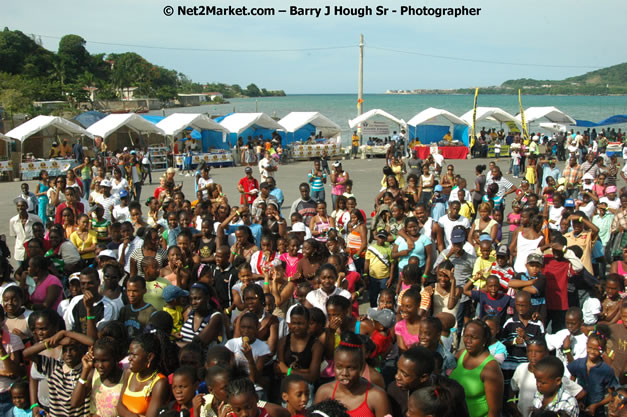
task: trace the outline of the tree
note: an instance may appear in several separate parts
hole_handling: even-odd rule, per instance
[[[253,83],[251,83],[251,84],[247,86],[245,94],[250,97],[257,97],[261,96],[261,92],[259,88]]]
[[[21,112],[27,112],[30,106],[30,102],[28,98],[24,96],[21,92],[15,89],[4,89],[0,91],[0,103],[5,110],[13,116],[14,113]]]
[[[73,82],[82,74],[89,69],[91,58],[88,52],[85,48],[86,41],[81,37],[77,35],[66,35],[59,41],[58,57],[64,65],[66,76],[68,82]]]

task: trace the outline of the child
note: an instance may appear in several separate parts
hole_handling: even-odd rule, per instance
[[[497,337],[501,328],[501,324],[497,316],[484,316],[483,321],[489,326],[491,334],[489,349],[490,354],[502,365],[507,357],[507,349],[503,343],[497,339]]]
[[[401,300],[405,291],[415,285],[420,285],[420,276],[421,268],[416,264],[409,263],[401,270],[400,278],[397,285],[396,292],[398,296],[397,299]]]
[[[520,226],[521,210],[521,203],[516,200],[512,202],[512,212],[507,215],[507,219],[509,226],[510,236],[513,236],[513,232]]]
[[[224,410],[233,417],[268,417],[269,415],[265,407],[258,407],[259,397],[255,389],[255,385],[248,379],[244,378],[240,378],[230,382],[226,388],[226,396],[228,403],[224,403],[219,406],[219,415],[224,415]]]
[[[581,328],[583,324],[583,313],[579,307],[571,307],[566,313],[565,321],[567,328],[561,330],[554,334],[547,334],[546,339],[547,345],[550,350],[556,350],[556,355],[562,362],[566,366],[574,360],[586,357],[587,350],[586,346],[587,342],[587,336],[581,332]]]
[[[378,298],[377,305],[377,310],[388,309],[394,311],[396,311],[395,293],[393,289],[387,288],[381,291]]]
[[[427,317],[420,321],[420,345],[430,350],[431,352],[439,354],[442,358],[442,366],[440,367],[442,371],[442,375],[448,376],[457,365],[457,361],[450,351],[445,348],[441,341],[441,336],[443,328],[442,323],[437,317]]]
[[[30,409],[29,392],[28,381],[17,381],[11,385],[10,392],[13,406],[10,410],[4,417],[32,417],[32,412]]]
[[[442,312],[434,316],[442,322],[442,328],[440,340],[446,352],[452,352],[453,347],[456,343],[455,337],[457,333],[456,327],[455,329],[456,321],[455,315],[446,312]]]
[[[119,193],[119,204],[115,205],[112,213],[113,221],[121,223],[127,221],[131,221],[131,217],[129,208],[128,204],[129,198],[128,191],[122,189]]]
[[[370,308],[368,311],[368,317],[372,322],[372,330],[369,334],[376,347],[371,357],[385,357],[391,349],[394,337],[392,330],[396,320],[395,313],[391,310]]]
[[[495,141],[494,148],[494,153],[497,163],[499,160],[499,159],[501,151],[501,143],[498,139]]]
[[[534,396],[533,403],[533,407],[540,410],[544,410],[556,412],[563,411],[568,415],[572,417],[578,417],[579,411],[577,400],[565,390],[561,383],[564,376],[564,365],[559,359],[551,356],[546,356],[535,365],[534,374],[536,381],[537,391]]]
[[[72,301],[73,298],[78,296],[82,294],[80,286],[80,272],[72,273],[68,278],[68,284],[70,295],[69,297],[61,301],[57,309],[57,313],[58,313],[60,317],[64,317],[67,309]]]
[[[62,346],[62,358],[63,362],[58,362],[52,371],[49,377],[49,394],[50,400],[49,415],[54,416],[81,417],[89,414],[89,407],[90,401],[88,395],[79,403],[73,404],[71,400],[74,389],[81,382],[82,366],[82,358],[87,350],[87,346],[83,344],[76,339],[70,339],[69,343]],[[58,339],[56,334],[53,340],[61,340],[64,336]]]
[[[476,258],[472,272],[472,276],[478,281],[477,288],[480,289],[484,287],[486,283],[486,279],[490,274],[491,267],[496,262],[496,258],[493,254],[493,249],[491,237],[486,233],[480,235],[479,251],[480,256]]]
[[[300,248],[300,242],[298,238],[294,236],[289,238],[287,248],[287,253],[281,254],[279,259],[286,264],[285,269],[285,275],[290,281],[296,272],[296,267],[300,259],[302,259],[303,255],[299,250]]]
[[[542,322],[532,319],[531,297],[528,292],[521,291],[515,296],[514,301],[516,316],[509,318],[505,323],[501,335],[501,340],[506,346],[508,355],[502,366],[505,384],[507,385],[517,367],[522,363],[527,362],[527,343],[539,339],[543,339],[545,330]]]
[[[498,275],[501,286],[508,296],[514,297],[516,293],[515,289],[509,287],[509,283],[515,274],[513,269],[509,264],[510,254],[508,245],[501,244],[497,247],[496,254],[496,262],[491,265],[490,270],[490,275]],[[508,308],[508,317],[514,313],[513,308]]]
[[[162,296],[167,305],[162,309],[172,317],[173,323],[172,335],[176,337],[180,337],[180,332],[183,325],[184,298],[189,297],[189,292],[174,285],[169,285],[163,291]]]
[[[130,303],[122,308],[119,315],[119,320],[125,325],[129,340],[142,333],[152,315],[157,310],[150,304],[145,302],[144,299],[146,292],[146,280],[139,276],[133,276],[128,279],[127,284],[127,296]]]
[[[144,295],[144,300],[153,306],[156,310],[160,311],[164,308],[166,303],[162,295],[165,288],[171,284],[167,279],[160,277],[160,270],[159,263],[155,257],[146,256],[141,260],[141,265],[144,272],[146,292]]]
[[[98,242],[102,242],[108,244],[111,240],[111,221],[105,218],[105,212],[103,206],[100,204],[96,204],[92,209],[91,230],[95,231],[97,235]]]
[[[466,283],[463,288],[463,294],[478,302],[480,311],[479,318],[482,319],[487,316],[493,316],[498,317],[499,327],[505,322],[507,307],[513,303],[513,299],[509,296],[504,294],[501,288],[498,276],[490,275],[486,280],[485,291],[472,290],[472,286],[478,278],[473,278]]]
[[[15,285],[9,285],[4,291],[2,295],[2,306],[6,313],[6,319],[5,324],[10,333],[18,335],[24,344],[31,339],[33,335],[28,325],[28,318],[32,312],[23,306],[24,294],[21,288]]]
[[[625,346],[625,341],[627,338],[627,302],[623,302],[620,308],[620,318],[623,323],[617,323],[610,326],[611,331],[610,340],[614,350],[613,360],[611,365],[620,381],[623,385],[627,383],[627,375],[625,371],[627,368],[627,349],[616,349],[620,346]]]
[[[563,195],[559,193],[555,193],[552,201],[552,205],[547,202],[544,212],[545,218],[548,218],[549,224],[549,228],[553,230],[559,230],[560,226],[560,222],[563,216],[565,208],[563,205],[564,201]],[[547,211],[547,206],[548,208],[548,214]]]
[[[174,373],[171,389],[174,400],[169,407],[172,410],[180,412],[188,409],[190,417],[201,416],[201,407],[203,403],[203,395],[198,393],[199,379],[198,381],[197,369],[190,366],[184,366],[177,369]]]
[[[521,158],[520,151],[516,149],[511,151],[510,155],[512,160],[513,174],[514,178],[519,178],[520,174],[520,166]]]
[[[523,417],[529,416],[533,409],[533,403],[534,395],[537,390],[534,372],[539,361],[548,356],[549,352],[546,343],[543,338],[529,340],[527,347],[527,362],[521,363],[516,369],[511,380],[511,398],[518,397],[517,408]],[[578,399],[583,394],[581,386],[566,376],[562,376],[562,385],[565,391],[572,396]],[[509,403],[515,407],[514,402],[507,402]]]
[[[392,257],[392,246],[387,242],[388,234],[386,230],[383,229],[376,232],[376,244],[369,245],[366,254],[365,259],[364,274],[369,277],[369,286],[368,290],[371,307],[376,307],[379,293],[383,289],[391,286],[394,272],[394,263]]]
[[[546,285],[546,277],[541,273],[544,263],[544,258],[542,254],[538,253],[530,253],[527,258],[526,265],[527,273],[518,273],[514,279],[509,281],[509,288],[521,289],[532,294],[531,301],[533,308],[533,312],[539,314],[544,323],[546,319],[546,301],[544,296]]]
[[[345,185],[345,191],[343,194],[344,197],[348,199],[349,198],[354,197],[356,196],[352,193],[353,181],[349,179],[350,180],[346,180]]]
[[[459,214],[464,217],[468,219],[468,221],[472,221],[475,215],[475,210],[474,206],[472,202],[465,199],[466,195],[465,189],[461,188],[456,190],[460,204]]]
[[[82,358],[82,368],[80,380],[71,396],[71,407],[80,407],[85,401],[89,401],[89,410],[91,415],[97,415],[101,417],[113,417],[117,416],[116,409],[122,386],[122,379],[123,369],[117,364],[123,356],[119,341],[109,337],[100,337]],[[93,365],[98,362],[97,372]]]
[[[612,324],[618,322],[620,317],[621,303],[622,302],[621,293],[625,293],[625,285],[624,280],[619,274],[609,274],[606,279],[605,286],[605,298],[602,303],[602,312],[599,320],[606,324]]]
[[[282,380],[281,385],[281,397],[283,402],[287,404],[287,409],[292,417],[304,417],[306,410],[305,410],[309,401],[310,395],[309,387],[307,381],[301,376],[297,374],[291,374]]]
[[[492,219],[496,221],[497,223],[497,229],[496,244],[500,243],[502,239],[503,214],[503,213],[500,208],[494,208],[492,212]]]
[[[607,339],[612,335],[607,325],[599,325],[594,332],[588,335],[587,346],[587,356],[584,358],[577,359],[567,365],[568,370],[586,392],[584,403],[586,407],[585,412],[591,416],[600,417],[606,416],[604,406],[609,403],[611,398],[608,389],[612,390],[618,388],[618,382],[615,374],[611,367],[604,362],[603,356],[606,352]]]
[[[73,245],[77,248],[82,260],[93,260],[96,256],[95,252],[98,241],[97,233],[93,230],[89,230],[89,216],[85,214],[81,214],[78,218],[78,229],[73,232],[69,237],[69,239]]]

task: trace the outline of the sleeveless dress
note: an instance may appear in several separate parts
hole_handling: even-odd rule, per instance
[[[470,417],[483,417],[487,416],[489,410],[486,398],[485,388],[481,379],[481,374],[486,364],[496,359],[492,355],[488,355],[484,361],[478,366],[473,369],[465,369],[463,365],[463,360],[468,352],[465,349],[457,362],[457,366],[450,375],[450,378],[457,381],[465,389],[465,397]]]
[[[205,316],[198,329],[194,331],[194,321],[195,311],[192,310],[189,315],[187,319],[183,325],[181,331],[181,341],[187,343],[191,343],[194,337],[199,335],[204,329],[208,323],[215,315],[219,315],[221,313],[218,311],[214,311]],[[225,344],[227,339],[223,328],[222,335],[218,336],[218,340],[210,342],[209,347],[219,344]],[[221,341],[219,340],[221,336]]]
[[[93,372],[90,406],[90,414],[102,417],[117,417],[116,407],[118,403],[123,382],[121,381],[117,384],[111,387],[104,385],[101,380],[98,372]]]
[[[327,239],[326,233],[330,228],[331,227],[327,217],[326,221],[320,221],[315,223],[315,230],[321,233],[321,235],[315,237],[316,240],[321,242],[326,243]]]
[[[343,172],[342,174],[337,176],[336,179],[336,184],[333,188],[332,190],[332,194],[337,195],[343,195],[346,189],[345,183],[346,179],[346,178]]]
[[[47,192],[50,188],[50,187],[41,182],[39,184],[39,193],[46,193],[46,194],[38,197],[38,214],[42,221],[44,226],[47,224],[48,220],[47,212],[49,201],[47,194]]]
[[[369,381],[367,387],[365,394],[365,398],[361,405],[356,408],[352,410],[347,410],[347,414],[351,417],[375,417],[375,415],[368,406],[367,401],[368,393],[371,385]],[[331,399],[335,399],[335,394],[339,381],[336,381],[331,398]]]
[[[515,272],[519,273],[523,273],[527,271],[526,267],[526,263],[528,255],[535,251],[543,237],[542,235],[536,239],[532,240],[524,238],[523,234],[520,231],[517,238],[517,252],[516,259],[513,266]]]
[[[347,235],[347,243],[346,241],[348,251],[351,256],[357,254],[361,246],[361,236],[359,232],[359,228],[355,228]],[[358,254],[361,256],[361,253]]]
[[[305,347],[302,352],[295,352],[291,351],[290,344],[291,338],[291,334],[288,334],[286,338],[285,351],[285,358],[288,365],[296,369],[309,369],[312,359],[312,348],[315,341],[313,337],[310,337]]]
[[[398,182],[399,186],[399,188],[404,188],[405,184],[405,179],[402,173],[402,165],[392,165],[391,168]]]
[[[136,373],[131,372],[128,379],[128,383],[126,389],[122,394],[122,404],[132,413],[140,415],[145,415],[149,406],[153,389],[156,383],[161,379],[166,378],[165,375],[158,373],[153,376],[149,384],[143,387],[142,391],[131,391],[128,385],[130,382],[131,378],[136,378]]]

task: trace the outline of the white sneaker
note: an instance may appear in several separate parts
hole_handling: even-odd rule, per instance
[[[184,175],[188,177],[192,174],[187,173]]]

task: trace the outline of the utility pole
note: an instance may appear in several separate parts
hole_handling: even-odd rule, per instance
[[[363,71],[364,49],[364,35],[360,33],[360,42],[359,46],[360,50],[359,60],[358,83],[358,102],[357,106],[358,112],[359,117],[363,112],[363,106],[362,108],[363,100]],[[362,143],[363,137],[360,128],[359,132],[360,140],[360,146]]]

